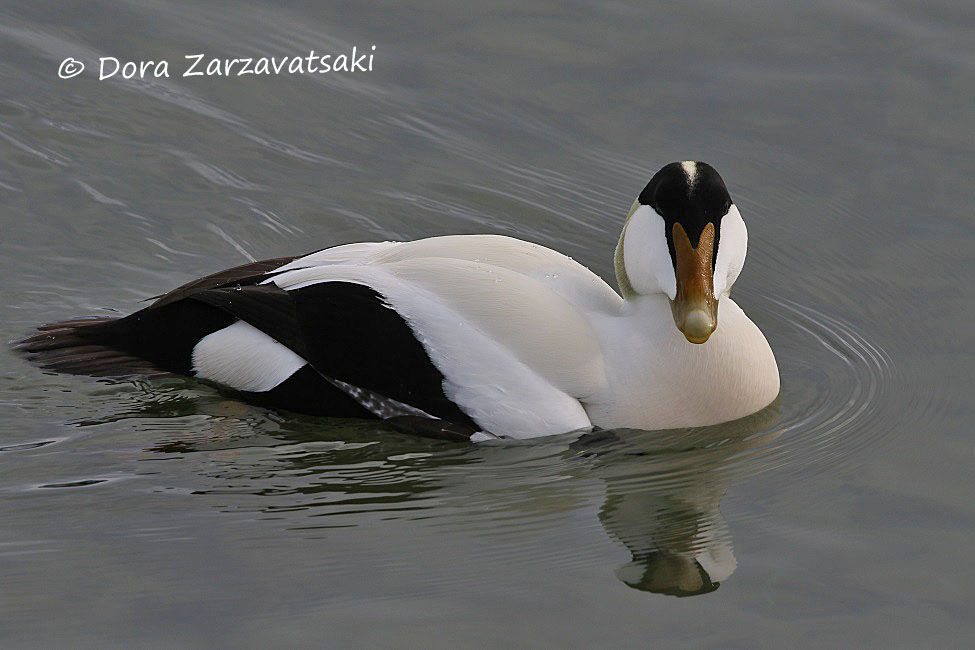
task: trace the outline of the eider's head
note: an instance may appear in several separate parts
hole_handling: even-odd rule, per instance
[[[706,342],[717,326],[719,298],[728,294],[744,263],[747,240],[746,228],[719,174],[707,163],[687,161],[667,164],[652,177],[631,208],[617,247],[615,261],[617,278],[626,299],[641,295],[665,294],[670,300],[675,324],[689,342],[700,344]]]

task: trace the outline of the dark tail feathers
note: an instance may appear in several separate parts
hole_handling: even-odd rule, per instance
[[[25,355],[29,360],[43,368],[62,373],[103,377],[119,377],[137,375],[156,377],[170,375],[146,360],[133,356],[113,346],[113,325],[119,319],[112,317],[83,318],[48,324],[37,328],[37,333],[14,344],[14,349]]]

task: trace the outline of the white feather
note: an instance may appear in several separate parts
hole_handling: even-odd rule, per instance
[[[343,246],[297,260],[267,280],[288,291],[322,282],[345,281],[372,287],[405,319],[434,364],[444,376],[444,393],[488,432],[513,437],[531,437],[599,426],[649,429],[706,425],[741,417],[768,405],[779,391],[778,375],[773,355],[762,333],[726,295],[720,298],[718,328],[705,345],[690,345],[674,325],[668,299],[676,293],[676,283],[664,233],[663,219],[647,206],[640,206],[629,221],[624,239],[626,272],[639,295],[627,302],[587,269],[563,255],[534,244],[500,236],[448,236],[409,242]],[[740,269],[744,254],[745,232],[736,208],[732,209],[722,230],[717,264],[729,287]]]
[[[559,433],[592,426],[580,401],[603,390],[605,378],[599,341],[584,317],[564,299],[539,281],[504,268],[458,259],[424,258],[377,265],[336,265],[294,270],[274,276],[270,281],[289,291],[321,282],[334,281],[354,282],[375,288],[407,322],[437,368],[445,375],[444,393],[487,430],[514,438]]]
[[[627,276],[632,287],[638,294],[649,295],[663,293],[673,300],[676,295],[676,279],[672,262],[667,244],[665,220],[649,206],[642,205],[634,211],[627,224],[623,239],[623,255]]]
[[[453,235],[400,243],[378,253],[375,260],[378,264],[425,258],[443,258],[480,263],[513,271],[538,281],[582,310],[591,311],[618,310],[623,302],[619,295],[597,275],[568,256],[540,245],[501,235]]]
[[[768,405],[779,392],[779,377],[775,360],[763,334],[730,297],[719,299],[717,328],[705,344],[690,344],[674,325],[668,298],[658,295],[637,297],[622,316],[594,318],[593,326],[603,340],[609,387],[600,397],[587,403],[587,411],[594,425],[605,427],[629,427],[645,429],[660,429],[702,426],[744,417]]]
[[[196,376],[239,390],[261,392],[273,389],[306,364],[305,360],[283,345],[244,321],[238,321],[229,326],[205,336],[197,343],[192,352],[192,363]]]
[[[271,272],[278,272],[322,265],[364,263],[377,253],[390,247],[398,246],[399,242],[363,242],[342,245],[329,248],[298,258],[278,268]]]
[[[563,297],[583,309],[598,310],[614,310],[622,307],[622,299],[605,281],[567,256],[540,245],[500,235],[453,235],[427,238],[408,242],[357,243],[344,245],[319,251],[295,260],[274,270],[279,272],[319,266],[344,265],[383,265],[403,261],[436,258],[476,262],[512,270],[541,282]]]
[[[745,259],[747,247],[747,229],[736,206],[732,205],[728,212],[721,220],[718,250],[713,276],[715,296],[728,295],[732,286],[741,272]]]

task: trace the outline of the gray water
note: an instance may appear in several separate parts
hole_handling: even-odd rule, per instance
[[[8,342],[53,319],[134,311],[142,300],[221,267],[354,241],[482,232],[509,234],[557,248],[610,279],[612,250],[629,203],[657,168],[670,160],[706,159],[722,173],[750,229],[750,254],[734,293],[777,352],[784,390],[775,407],[744,422],[693,432],[616,432],[492,446],[410,439],[373,423],[309,418],[243,405],[191,380],[105,382],[43,373],[4,348],[0,366],[0,646],[607,647],[940,647],[970,645],[975,633],[972,482],[975,150],[975,10],[970,2],[645,3],[368,3],[61,2],[4,0],[0,15],[0,338]],[[372,72],[236,77],[181,77],[186,53],[225,58],[349,51],[377,45]],[[170,60],[170,78],[97,80],[97,58]],[[720,568],[720,586],[705,588],[692,562],[707,556]],[[89,65],[78,78],[58,79],[58,65],[69,56]]]

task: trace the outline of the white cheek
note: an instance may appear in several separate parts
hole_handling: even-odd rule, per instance
[[[741,271],[743,266],[747,248],[747,229],[736,206],[732,205],[728,212],[721,220],[718,250],[714,273],[714,292],[717,297],[729,292]]]
[[[631,285],[636,292],[642,295],[663,293],[673,300],[676,294],[676,280],[665,234],[665,221],[650,206],[640,206],[632,215],[627,226],[623,242],[624,246],[623,253],[626,272]]]

